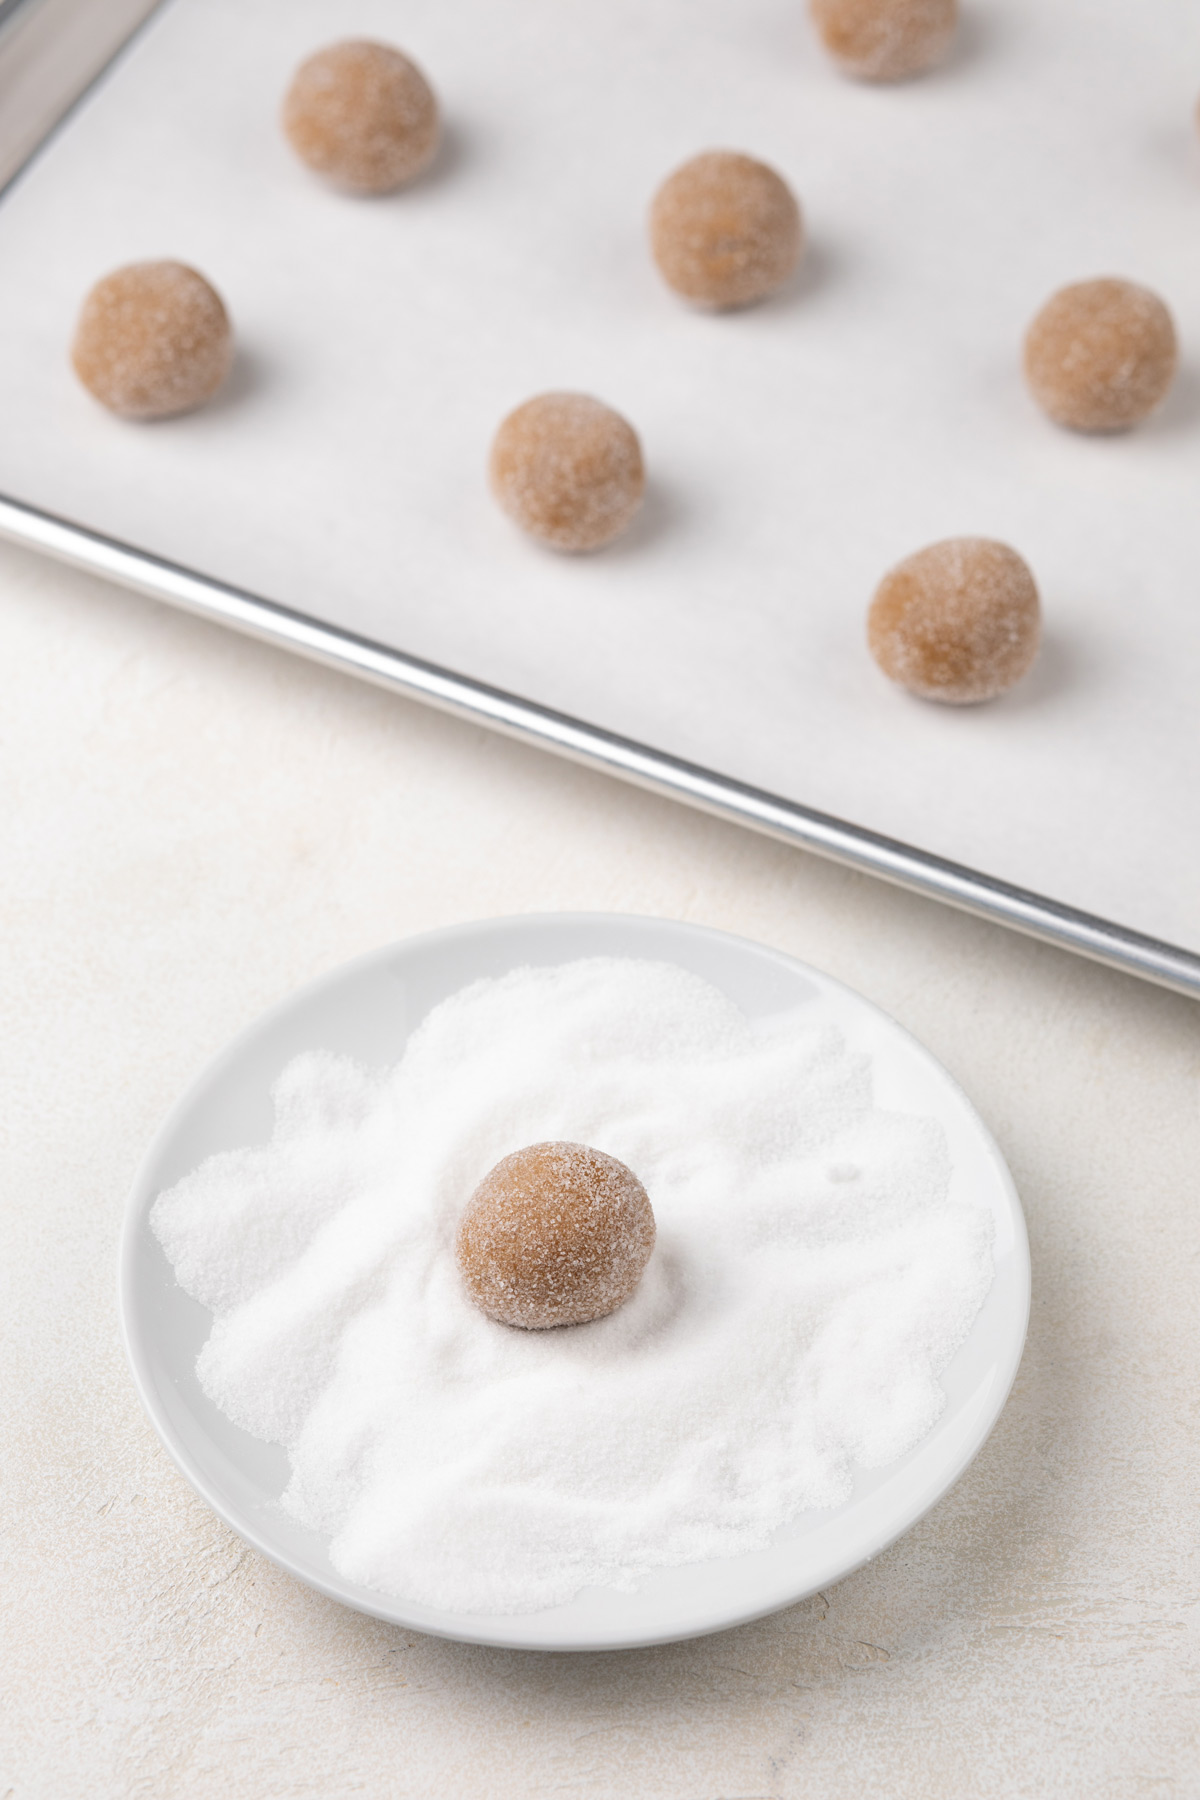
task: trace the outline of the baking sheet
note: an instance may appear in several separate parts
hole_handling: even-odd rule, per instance
[[[154,8],[158,0],[109,0],[80,4],[80,0],[0,0],[0,183],[6,183],[28,159],[45,136],[50,125],[57,121]]]
[[[1194,601],[1200,390],[1189,367],[1159,419],[1125,440],[1082,440],[1055,432],[1025,399],[1016,370],[1021,329],[1044,295],[1066,279],[1118,271],[1155,285],[1175,308],[1186,348],[1199,296],[1200,165],[1190,127],[1197,28],[1183,0],[1069,0],[972,11],[953,63],[928,80],[885,91],[849,85],[827,69],[796,0],[620,0],[600,10],[569,0],[374,0],[348,9],[325,0],[173,0],[0,205],[0,260],[7,300],[0,368],[7,403],[0,486],[37,504],[306,611],[1147,932],[1200,948],[1200,853],[1194,689],[1200,622]],[[927,708],[889,689],[862,649],[863,614],[877,576],[900,555],[937,536],[978,531],[1011,539],[1035,566],[1047,605],[1047,647],[1035,675],[1011,697],[980,710]],[[74,384],[63,355],[81,293],[107,267],[148,255],[180,255],[207,270],[231,303],[243,352],[228,391],[204,414],[147,428],[110,420]],[[493,509],[481,473],[494,423],[528,393],[562,385],[601,393],[642,431],[653,482],[644,518],[623,543],[593,559],[563,560],[524,542]],[[660,286],[645,252],[641,218],[657,179],[688,153],[720,143],[772,160],[795,184],[810,223],[810,256],[794,288],[759,310],[720,319],[687,312]],[[292,162],[275,121],[291,66],[313,46],[350,31],[391,38],[416,54],[441,92],[450,126],[445,154],[425,182],[384,202],[327,193]]]

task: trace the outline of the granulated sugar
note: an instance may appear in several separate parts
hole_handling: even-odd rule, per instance
[[[855,1467],[888,1464],[926,1434],[945,1404],[938,1378],[969,1329],[991,1282],[990,1215],[949,1198],[950,1161],[938,1122],[875,1107],[869,1058],[848,1048],[818,1002],[752,1022],[708,983],[670,964],[598,958],[479,982],[433,1009],[395,1068],[376,1075],[322,1052],[297,1058],[277,1082],[272,1142],[215,1156],[156,1201],[151,1221],[182,1286],[215,1314],[196,1369],[206,1394],[241,1428],[287,1446],[293,1472],[282,1503],[298,1520],[329,1535],[332,1564],[348,1579],[437,1608],[491,1613],[536,1611],[594,1585],[630,1589],[651,1569],[732,1556],[761,1546],[803,1509],[833,1507],[850,1495]],[[454,1259],[457,1220],[481,1177],[505,1154],[544,1139],[587,1143],[621,1160],[643,1181],[657,1217],[657,1244],[638,1289],[618,1311],[591,1324],[528,1333],[490,1320],[469,1301]]]

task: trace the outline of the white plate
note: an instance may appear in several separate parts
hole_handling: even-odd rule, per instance
[[[150,1148],[131,1195],[121,1255],[120,1307],[127,1348],[141,1398],[164,1444],[188,1480],[231,1527],[274,1562],[333,1599],[394,1623],[459,1640],[531,1649],[590,1650],[653,1644],[722,1629],[787,1606],[845,1576],[900,1536],[950,1489],[983,1445],[1007,1397],[1023,1350],[1031,1280],[1024,1221],[1011,1178],[992,1140],[964,1095],[932,1056],[881,1011],[836,981],[771,949],[715,931],[670,921],[611,915],[535,915],[450,928],[371,953],[335,971],[277,1006],[237,1038],[179,1101]],[[180,1289],[147,1220],[154,1197],[214,1152],[266,1139],[272,1127],[271,1085],[283,1066],[300,1052],[320,1047],[377,1066],[398,1061],[410,1032],[434,1004],[481,976],[597,955],[651,958],[679,964],[715,984],[754,1016],[824,997],[849,1042],[873,1055],[880,1104],[937,1117],[948,1136],[956,1190],[991,1209],[995,1224],[995,1280],[972,1331],[943,1377],[948,1405],[936,1426],[911,1452],[884,1469],[859,1472],[852,1499],[838,1508],[804,1513],[764,1550],[718,1561],[660,1571],[633,1593],[589,1589],[565,1605],[522,1616],[458,1614],[405,1602],[343,1580],[330,1564],[324,1539],[298,1525],[277,1504],[289,1474],[286,1454],[234,1427],[201,1392],[195,1361],[212,1315]]]

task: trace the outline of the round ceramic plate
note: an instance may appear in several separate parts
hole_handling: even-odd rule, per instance
[[[948,1491],[981,1448],[1003,1406],[1021,1357],[1029,1306],[1029,1260],[1023,1217],[1010,1176],[991,1138],[962,1092],[930,1054],[876,1007],[829,977],[770,949],[711,930],[662,920],[606,915],[533,916],[451,928],[371,953],[298,992],[245,1031],[201,1076],[168,1117],[139,1172],[130,1201],[121,1255],[120,1304],[127,1349],[143,1402],[166,1447],[188,1480],[233,1529],[272,1560],[324,1594],[387,1621],[456,1639],[512,1647],[579,1651],[653,1644],[719,1630],[787,1606],[846,1576],[900,1536]],[[914,1449],[886,1468],[859,1472],[852,1497],[838,1508],[802,1514],[760,1552],[656,1572],[633,1593],[588,1589],[566,1605],[523,1615],[467,1615],[433,1609],[351,1584],[332,1568],[324,1539],[296,1524],[278,1504],[289,1473],[286,1454],[234,1427],[202,1393],[195,1374],[196,1357],[209,1332],[212,1315],[180,1289],[147,1220],[155,1197],[211,1154],[270,1137],[272,1081],[296,1054],[313,1049],[341,1052],[374,1067],[397,1062],[412,1030],[434,1004],[479,977],[599,955],[662,959],[689,969],[719,987],[752,1016],[803,1005],[821,996],[849,1042],[874,1057],[876,1100],[883,1106],[937,1117],[949,1139],[955,1191],[988,1207],[995,1221],[995,1279],[971,1333],[942,1378],[948,1401],[939,1422]]]

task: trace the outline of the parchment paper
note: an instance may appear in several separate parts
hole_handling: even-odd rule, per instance
[[[1,204],[0,488],[272,598],[1132,926],[1200,949],[1200,603],[1200,155],[1192,122],[1200,43],[1188,0],[976,0],[945,69],[894,89],[855,86],[829,68],[795,0],[171,0]],[[979,709],[937,709],[893,691],[866,656],[864,610],[883,570],[926,541],[966,532],[1007,538],[1031,561],[1044,595],[1048,638],[1037,670],[1011,697]],[[111,419],[77,386],[65,356],[79,302],[96,276],[126,261],[156,255],[193,261],[221,288],[235,318],[241,354],[227,391],[203,413],[150,427]],[[494,508],[483,476],[489,440],[502,414],[531,393],[561,386],[600,394],[641,432],[653,482],[643,518],[622,543],[590,559],[564,559],[527,543]],[[762,308],[718,318],[689,312],[660,284],[645,247],[644,210],[659,179],[686,156],[714,145],[744,149],[778,166],[802,199],[811,245],[794,286]],[[1040,301],[1066,280],[1123,273],[1160,291],[1182,330],[1186,367],[1156,420],[1122,439],[1080,439],[1049,426],[1022,391],[1019,340]],[[299,58],[344,35],[383,36],[417,57],[443,98],[448,142],[430,175],[394,198],[356,201],[327,190],[294,161],[277,127],[278,101]]]

